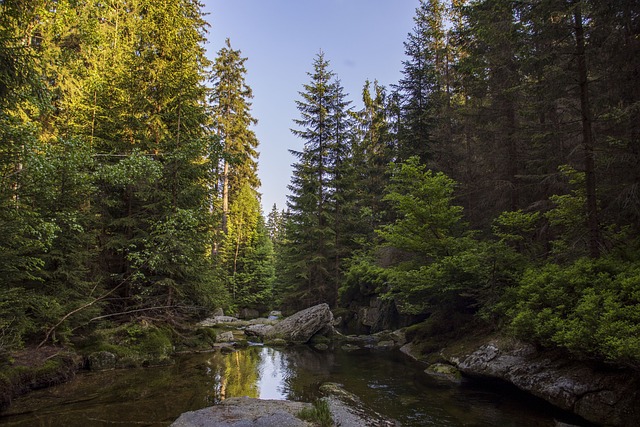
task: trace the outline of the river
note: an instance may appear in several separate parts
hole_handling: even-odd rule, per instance
[[[552,426],[564,416],[549,406],[512,389],[467,381],[457,385],[431,378],[422,372],[423,368],[400,353],[364,350],[354,351],[317,352],[305,346],[282,349],[254,346],[230,354],[208,353],[180,356],[172,366],[82,373],[72,382],[34,392],[15,400],[12,406],[0,416],[0,426],[48,427],[127,426],[168,426],[183,412],[213,405],[228,397],[247,396],[265,399],[282,399],[312,401],[319,397],[318,386],[327,381],[341,383],[346,390],[356,394],[368,405],[383,414],[398,419],[405,426],[496,426],[507,427]]]

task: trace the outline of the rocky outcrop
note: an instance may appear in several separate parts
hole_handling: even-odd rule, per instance
[[[283,427],[313,427],[311,423],[298,419],[297,414],[304,409],[309,409],[313,406],[308,403],[288,401],[268,400],[263,400],[245,397],[237,397],[224,400],[218,405],[200,410],[183,413],[170,427],[270,427],[274,426]]]
[[[640,425],[640,377],[637,373],[609,368],[592,366],[584,362],[570,361],[562,355],[551,352],[540,352],[530,345],[519,343],[503,343],[498,340],[494,340],[470,352],[458,353],[444,350],[443,356],[463,373],[470,376],[494,378],[506,381],[561,408],[572,412],[594,423],[611,426],[623,426]]]
[[[272,326],[263,324],[248,326],[245,330],[245,334],[252,336],[257,336],[265,341],[282,340],[291,343],[306,343],[316,334],[320,332],[327,333],[333,331],[333,315],[327,304],[320,304],[295,313]]]

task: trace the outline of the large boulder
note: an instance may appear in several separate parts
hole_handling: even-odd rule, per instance
[[[299,419],[297,415],[301,410],[311,408],[312,404],[300,402],[273,400],[263,400],[245,397],[227,398],[218,405],[195,411],[183,413],[170,427],[270,427],[274,426],[283,427],[313,427],[311,423]]]
[[[293,343],[305,343],[309,341],[311,337],[327,326],[332,328],[333,319],[333,315],[326,303],[323,303],[298,312],[286,318],[273,326],[273,327],[268,333],[266,337],[270,339],[278,338]]]
[[[267,324],[253,324],[248,326],[244,330],[245,334],[250,337],[257,337],[261,339],[265,339],[269,335],[273,329],[273,325]]]
[[[612,426],[623,426],[640,425],[640,375],[630,370],[601,367],[583,362],[568,360],[565,355],[554,352],[541,352],[531,345],[493,340],[470,351],[444,351],[443,356],[463,373],[470,376],[495,378],[506,381],[561,408],[572,412],[594,423]]]

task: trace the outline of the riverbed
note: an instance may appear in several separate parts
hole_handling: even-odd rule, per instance
[[[545,403],[510,388],[471,381],[455,384],[432,378],[423,373],[424,367],[410,360],[399,352],[363,350],[348,352],[342,350],[319,352],[305,346],[279,349],[260,346],[254,346],[228,354],[217,352],[179,356],[172,366],[82,373],[72,382],[33,392],[14,401],[12,406],[0,416],[0,426],[48,427],[127,426],[168,426],[183,412],[214,405],[229,397],[247,396],[264,399],[280,399],[312,401],[320,397],[318,388],[321,383],[330,381],[342,384],[346,390],[357,395],[368,405],[384,415],[397,419],[405,426],[499,426],[506,427],[555,426],[555,420],[572,421]]]

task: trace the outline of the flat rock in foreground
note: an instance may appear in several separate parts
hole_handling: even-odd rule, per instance
[[[311,427],[314,425],[298,418],[297,414],[303,409],[313,407],[309,403],[275,400],[263,400],[245,397],[228,398],[218,405],[195,411],[183,413],[170,427],[301,427]]]

